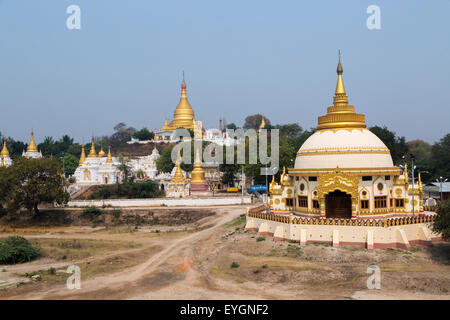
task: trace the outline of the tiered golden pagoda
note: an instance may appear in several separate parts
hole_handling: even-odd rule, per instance
[[[84,143],[82,146],[81,157],[80,155],[79,166],[81,166],[83,164],[86,158],[85,154]]]
[[[181,86],[181,95],[180,100],[174,112],[174,117],[170,124],[167,124],[167,119],[161,131],[165,132],[169,132],[174,131],[178,128],[182,128],[194,130],[194,125],[193,121],[195,118],[194,111],[189,102],[187,97],[186,90],[186,83],[184,79],[184,71],[183,74],[183,78]]]
[[[95,148],[94,138],[92,137],[91,145],[91,149],[89,155],[88,153],[88,158],[97,158],[97,154]]]

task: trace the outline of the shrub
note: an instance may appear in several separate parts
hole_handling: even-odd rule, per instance
[[[11,236],[4,240],[0,242],[0,264],[14,264],[28,262],[33,260],[40,255],[40,249],[37,247],[33,247],[30,242],[26,239],[20,236]]]
[[[258,242],[263,241],[265,241],[265,237],[260,237],[256,238],[257,243]]]
[[[236,262],[232,262],[230,266],[230,268],[238,268],[240,265]]]
[[[265,269],[269,267],[267,266],[269,265],[265,264],[261,267]]]

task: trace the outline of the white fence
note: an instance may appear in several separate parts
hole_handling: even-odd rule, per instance
[[[241,197],[219,197],[197,198],[164,198],[142,199],[116,199],[94,200],[74,200],[68,202],[68,206],[71,207],[98,206],[98,207],[110,205],[116,207],[137,207],[160,206],[166,206],[170,207],[179,206],[204,206],[227,205],[251,204],[251,197],[247,196],[242,199]]]

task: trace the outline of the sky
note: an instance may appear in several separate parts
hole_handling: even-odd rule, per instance
[[[58,139],[67,133],[78,142],[88,142],[93,134],[97,136],[113,134],[113,126],[120,122],[136,128],[161,128],[166,117],[171,120],[179,98],[183,69],[185,73],[189,100],[197,118],[208,128],[218,127],[220,117],[241,127],[246,116],[261,113],[274,124],[298,123],[305,129],[317,126],[317,117],[326,113],[326,108],[331,105],[335,87],[338,50],[342,50],[343,77],[350,104],[355,106],[356,112],[365,114],[368,126],[383,125],[409,140],[420,138],[430,143],[436,142],[449,132],[450,108],[450,1],[378,1],[374,0],[322,1],[208,0],[202,1],[94,0],[0,0],[0,133],[27,142],[32,128],[39,143],[48,135]],[[66,8],[77,4],[81,10],[81,30],[68,30]],[[371,4],[380,6],[381,30],[368,30],[366,21],[370,15],[366,11]]]

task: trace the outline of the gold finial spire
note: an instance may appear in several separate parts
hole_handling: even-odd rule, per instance
[[[348,99],[346,95],[345,89],[342,76],[343,72],[343,68],[341,62],[341,51],[339,50],[338,56],[339,54],[337,70],[338,78],[335,93],[334,103],[335,105],[339,104],[341,105],[345,104],[345,106],[348,102]]]
[[[317,129],[319,130],[326,129],[353,128],[366,128],[365,117],[364,115],[355,113],[354,106],[348,104],[348,98],[345,90],[342,76],[343,72],[343,68],[341,62],[341,52],[339,51],[337,71],[338,76],[335,93],[333,100],[333,106],[328,107],[327,114],[319,117]]]
[[[0,156],[2,159],[5,158],[9,158],[9,152],[6,145],[6,137],[4,137],[3,142],[3,146]]]
[[[80,155],[79,166],[80,166],[84,163],[86,156],[85,157],[84,143],[82,146],[81,157]]]
[[[112,163],[112,157],[111,153],[110,146],[108,146],[108,153],[106,162],[108,163]]]
[[[90,152],[88,156],[88,158],[96,158],[97,156],[95,148],[94,137],[92,137],[91,143],[91,147]]]
[[[2,156],[1,160],[0,167],[5,167],[4,159]]]
[[[31,134],[31,136],[29,144],[27,148],[27,152],[38,152],[38,150],[36,144],[34,140],[34,133],[32,129]]]

